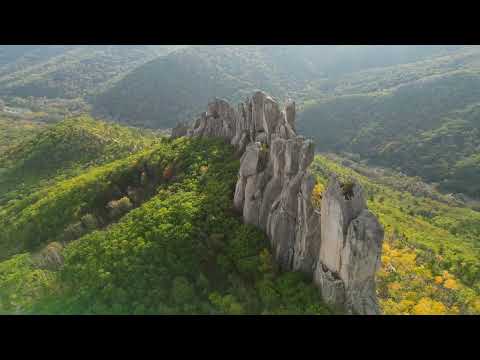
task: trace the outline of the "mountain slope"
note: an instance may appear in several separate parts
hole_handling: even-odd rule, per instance
[[[397,63],[414,61],[430,55],[452,51],[457,48],[447,46],[429,47],[318,46],[193,46],[152,61],[136,69],[113,87],[102,94],[94,101],[94,108],[97,113],[129,123],[156,128],[166,128],[174,126],[178,120],[185,120],[200,110],[202,105],[214,97],[220,97],[234,101],[243,100],[246,95],[260,88],[281,99],[288,96],[298,100],[317,98],[322,92],[320,85],[328,80],[349,72]]]
[[[98,157],[105,151],[103,163],[90,163],[81,172],[39,183],[34,193],[0,206],[1,231],[0,236],[0,313],[89,314],[319,314],[332,313],[321,303],[318,291],[297,273],[280,273],[273,262],[265,235],[252,226],[243,225],[238,215],[232,211],[232,201],[239,163],[230,146],[221,141],[180,138],[176,140],[162,139],[152,142],[147,135],[139,151],[116,152],[107,146],[95,150]],[[318,155],[311,169],[318,177],[316,196],[321,196],[323,186],[332,172],[343,178],[354,177],[360,181],[369,200],[368,206],[379,218],[387,231],[381,270],[377,275],[379,295],[384,312],[388,314],[480,314],[479,256],[480,214],[432,190],[424,191],[417,180],[392,174],[365,176],[340,164],[353,166],[351,162]],[[129,129],[118,130],[119,126],[97,123],[90,119],[83,126],[103,129],[107,145],[123,136],[123,142],[140,136]],[[358,163],[355,168],[365,175],[372,171]],[[75,148],[77,134],[65,139]],[[56,147],[65,150],[61,142],[47,149],[54,154]],[[67,122],[61,126],[75,127],[75,122]],[[58,162],[59,171],[68,163]],[[20,171],[17,182],[23,182]]]
[[[41,195],[19,204],[1,209],[4,232],[0,238],[3,255],[6,244],[13,245],[11,256],[0,263],[0,313],[123,314],[257,314],[294,313],[322,314],[331,312],[321,303],[318,291],[299,274],[280,274],[273,263],[264,235],[252,227],[244,225],[231,210],[231,199],[239,164],[231,147],[222,141],[181,139],[174,141],[164,139],[149,149],[102,166],[91,168],[80,176],[61,181],[40,190]]]
[[[25,97],[29,96],[55,98],[74,98],[92,95],[107,88],[133,69],[157,57],[177,48],[173,46],[141,46],[111,45],[107,46],[95,45],[78,45],[62,46],[58,45],[46,46],[32,46],[0,46],[0,95],[5,95]]]
[[[42,131],[35,137],[8,148],[5,153],[0,155],[0,205],[8,201],[32,193],[36,188],[61,179],[65,179],[79,174],[89,167],[106,163],[138,151],[155,142],[154,136],[138,129],[131,129],[112,124],[95,121],[89,117],[85,116],[65,120]]]
[[[479,175],[477,169],[480,145],[478,133],[479,129],[478,102],[480,95],[480,52],[477,47],[463,53],[427,61],[391,69],[364,73],[362,81],[356,73],[350,81],[332,91],[332,95],[306,105],[300,116],[299,131],[315,138],[318,150],[356,153],[375,164],[398,168],[413,176],[420,176],[429,182],[438,182],[441,190],[453,192],[460,192],[476,197],[480,196],[478,185]]]
[[[281,78],[283,74],[277,74],[273,77],[274,72],[264,54],[255,46],[197,46],[173,53],[168,56],[160,58],[146,64],[130,74],[108,91],[100,95],[93,104],[96,111],[111,117],[131,123],[135,119],[135,124],[152,127],[173,127],[178,120],[193,114],[202,106],[216,96],[221,96],[230,99],[240,99],[253,88],[263,86],[270,92],[278,95],[282,94],[281,85],[272,83],[275,78]]]
[[[329,177],[333,172],[342,178],[355,178],[361,183],[368,197],[368,207],[379,219],[385,229],[385,238],[382,257],[382,266],[377,275],[377,283],[378,295],[385,314],[480,314],[480,269],[479,265],[480,251],[480,212],[464,207],[432,190],[425,192],[423,187],[417,180],[396,174],[382,174],[348,160],[340,160],[336,157],[322,155],[316,157],[311,169],[317,176],[320,184],[326,185]],[[347,168],[339,163],[347,163],[351,168]],[[353,170],[353,165],[365,175]]]
[[[1,115],[0,116],[0,159],[4,152],[8,151],[9,148],[14,146],[33,137],[34,135],[39,133],[45,126],[45,124],[37,122],[17,119]]]

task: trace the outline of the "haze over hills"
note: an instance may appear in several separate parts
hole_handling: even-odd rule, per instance
[[[294,98],[300,106],[299,131],[317,139],[320,151],[354,152],[378,165],[398,168],[413,176],[421,176],[425,181],[439,182],[440,190],[480,197],[478,165],[479,142],[476,109],[480,63],[480,48],[476,46],[193,46],[152,61],[136,69],[114,86],[97,97],[93,104],[94,113],[129,124],[154,128],[173,127],[177,122],[192,118],[204,103],[218,96],[233,101],[242,100],[250,92],[261,87],[279,99]],[[410,156],[414,151],[418,156]]]
[[[299,130],[316,140],[320,151],[354,152],[377,165],[397,168],[413,176],[421,176],[424,180],[438,183],[442,191],[466,194],[475,197],[480,197],[478,165],[479,145],[477,107],[480,61],[479,46],[259,46],[146,46],[54,46],[29,46],[0,46],[0,95],[7,99],[10,105],[36,112],[34,119],[43,119],[45,111],[49,120],[91,111],[94,115],[136,126],[165,129],[196,115],[204,104],[216,97],[238,102],[260,87],[280,100],[294,98],[299,108]],[[70,110],[56,113],[59,102]],[[413,151],[419,156],[410,157]]]
[[[97,93],[106,89],[112,84],[134,68],[180,47],[181,46],[123,45],[119,46],[111,45],[52,45],[46,46],[24,45],[13,45],[11,46],[0,46],[0,95],[5,95],[27,97],[27,96],[57,98],[70,98],[83,97]]]
[[[202,105],[214,97],[220,97],[234,101],[243,100],[248,93],[260,88],[281,99],[292,97],[298,101],[319,98],[324,91],[322,85],[343,74],[381,66],[405,63],[456,50],[459,46],[434,46],[428,47],[414,46],[242,46],[192,46],[152,61],[140,67],[95,100],[94,109],[100,114],[125,122],[156,128],[172,127],[178,120],[182,120],[197,113]]]
[[[316,139],[319,151],[330,151],[355,153],[375,164],[397,168],[413,176],[419,176],[427,181],[439,183],[440,190],[464,193],[476,197],[480,196],[479,181],[480,177],[478,157],[480,148],[478,105],[480,94],[480,48],[470,47],[454,53],[413,63],[351,74],[332,86],[328,96],[306,105],[301,115],[300,131]]]

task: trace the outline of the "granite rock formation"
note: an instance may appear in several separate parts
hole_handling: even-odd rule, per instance
[[[376,314],[380,312],[376,297],[375,282],[375,273],[379,266],[383,236],[383,230],[377,219],[367,208],[362,189],[358,183],[342,184],[333,176],[323,196],[320,210],[314,207],[311,200],[315,179],[308,169],[314,157],[314,145],[312,141],[296,134],[295,127],[295,102],[288,101],[283,111],[275,100],[262,92],[256,92],[253,96],[233,109],[226,101],[218,99],[208,105],[208,110],[189,126],[181,124],[172,132],[172,136],[207,137],[221,137],[232,144],[241,158],[241,163],[233,201],[235,207],[243,216],[244,222],[260,227],[268,235],[275,258],[281,269],[285,271],[301,271],[311,276],[315,284],[319,287],[326,302],[342,307],[351,313],[364,314]]]

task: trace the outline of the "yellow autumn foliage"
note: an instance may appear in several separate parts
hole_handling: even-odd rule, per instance
[[[438,315],[447,314],[447,309],[445,305],[440,302],[433,300],[429,298],[424,297],[412,308],[412,314],[417,315]]]
[[[325,188],[323,184],[319,182],[317,182],[312,192],[312,201],[314,206],[318,208],[320,207],[321,203],[322,195],[325,190]]]
[[[382,262],[382,267],[385,272],[390,272],[393,268],[395,272],[402,274],[412,271],[414,269],[418,269],[418,265],[416,263],[416,254],[412,251],[408,249],[395,249],[385,242],[383,245],[383,251],[381,260]]]
[[[409,315],[412,306],[415,305],[415,302],[407,300],[403,300],[398,303],[392,300],[393,299],[388,299],[386,300],[380,300],[380,303],[383,310],[383,313],[387,315]]]
[[[393,283],[388,284],[388,288],[391,290],[396,291],[400,289],[401,288],[401,284],[397,282],[393,282]]]
[[[480,314],[480,298],[476,298],[472,303],[470,307],[471,308],[471,312],[475,313]]]
[[[443,278],[446,279],[451,279],[453,278],[453,274],[452,276],[448,271],[444,270],[446,271],[443,271]]]
[[[391,242],[383,242],[382,266],[377,275],[379,285],[380,303],[385,314],[458,314],[464,311],[459,299],[467,299],[466,294],[460,293],[464,287],[455,276],[447,271],[435,276],[430,269],[423,264],[418,262],[415,250],[408,248],[397,247]],[[480,313],[480,298],[477,304],[469,299],[469,313]],[[452,298],[452,290],[459,294]]]
[[[415,302],[408,300],[401,300],[399,304],[399,310],[401,314],[409,314],[411,309],[415,304]]]
[[[448,289],[455,290],[459,287],[457,283],[454,279],[448,279],[444,282],[443,286]]]
[[[449,313],[453,315],[457,315],[460,314],[460,310],[458,306],[452,306],[450,309]]]

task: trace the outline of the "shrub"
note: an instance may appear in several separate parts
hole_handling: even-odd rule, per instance
[[[118,200],[113,200],[108,203],[107,208],[109,209],[111,218],[115,219],[123,215],[132,209],[133,206],[130,199],[129,198],[125,196]]]
[[[353,198],[354,194],[353,189],[354,185],[353,181],[346,181],[345,183],[341,184],[342,192],[345,198],[345,199],[349,200]]]
[[[81,221],[84,226],[88,231],[94,230],[99,227],[99,223],[97,219],[94,215],[90,214],[85,214],[81,219]]]
[[[52,270],[58,269],[59,267],[63,265],[64,259],[62,254],[63,246],[58,242],[52,242],[45,247],[39,254],[37,262],[39,267]]]
[[[70,241],[80,238],[83,234],[85,234],[86,230],[82,224],[82,222],[77,222],[67,226],[64,232],[63,236],[63,240],[67,242]]]

